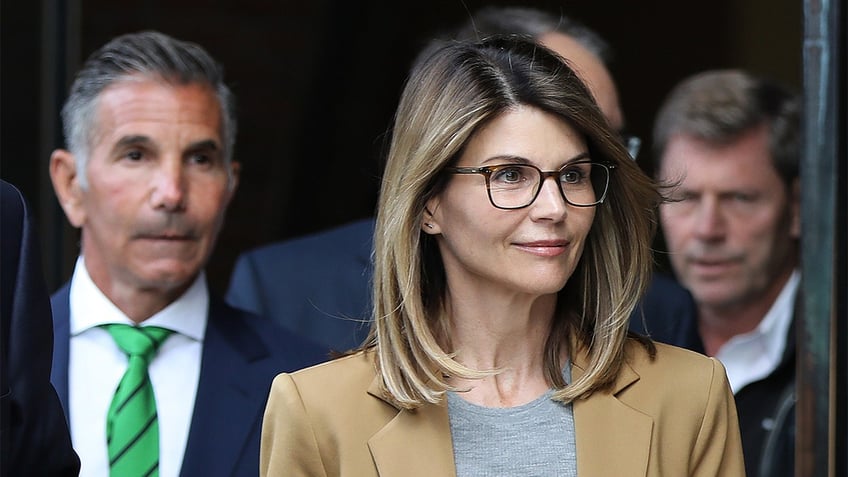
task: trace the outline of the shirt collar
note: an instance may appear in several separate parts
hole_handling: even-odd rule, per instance
[[[87,271],[83,256],[78,256],[69,290],[70,324],[70,334],[74,336],[104,324],[118,323],[132,325],[134,324],[95,284]],[[190,287],[178,299],[144,321],[143,326],[161,326],[198,341],[203,341],[208,314],[209,296],[206,282],[205,273],[201,271]]]
[[[781,363],[787,344],[787,334],[794,315],[794,304],[800,280],[800,273],[796,270],[792,274],[769,310],[754,330],[733,337],[720,348],[716,356],[726,366],[734,393],[750,383],[764,378],[773,372]],[[756,366],[749,365],[754,353],[759,361]]]
[[[800,273],[796,270],[792,274],[772,306],[759,325],[754,331],[762,335],[767,342],[770,357],[775,363],[775,367],[781,362],[786,346],[786,335],[794,314],[794,305],[800,279]]]

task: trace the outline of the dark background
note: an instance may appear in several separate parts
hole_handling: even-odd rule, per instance
[[[63,145],[58,113],[74,71],[88,54],[117,34],[152,28],[202,45],[225,66],[227,79],[238,99],[239,130],[235,156],[243,165],[241,183],[208,269],[211,285],[220,292],[226,287],[236,255],[246,249],[372,215],[376,201],[379,167],[391,120],[407,70],[418,49],[441,29],[455,25],[484,4],[534,6],[562,12],[590,25],[611,43],[617,56],[613,67],[629,129],[644,139],[640,163],[649,171],[650,130],[655,111],[667,91],[684,77],[704,69],[740,67],[773,77],[801,91],[802,2],[798,0],[716,0],[708,2],[650,1],[481,1],[471,0],[401,1],[302,0],[296,1],[228,0],[87,0],[27,2],[2,0],[0,16],[0,176],[20,187],[35,209],[44,244],[46,276],[52,290],[69,278],[78,249],[77,233],[69,228],[52,192],[46,167],[51,150]]]

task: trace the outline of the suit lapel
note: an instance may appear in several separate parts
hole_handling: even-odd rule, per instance
[[[368,445],[380,477],[428,477],[432,476],[449,477],[455,476],[455,468],[447,409],[446,405],[437,405],[427,404],[413,411],[401,409],[394,419],[368,440]],[[383,399],[376,378],[368,392],[377,398]]]
[[[612,392],[596,392],[590,398],[575,401],[573,407],[577,441],[577,467],[580,475],[595,476],[614,475],[618,477],[645,477],[647,470],[654,419],[620,402],[616,395],[640,378],[629,365],[624,364]],[[576,365],[572,368],[576,378],[584,372]]]
[[[69,410],[68,406],[69,386],[68,382],[69,364],[70,325],[69,320],[69,283],[67,283],[51,297],[51,302],[53,317],[53,340],[54,344],[52,362],[51,381],[58,395],[64,409],[66,418],[69,422]]]
[[[267,376],[257,364],[265,359],[269,353],[263,342],[253,333],[251,328],[233,311],[229,311],[220,303],[210,296],[210,310],[202,356],[201,369],[190,431],[181,472],[181,476],[212,475],[233,475],[241,459],[257,460],[257,456],[252,455],[250,439],[259,435],[253,430],[258,428],[270,385]]]

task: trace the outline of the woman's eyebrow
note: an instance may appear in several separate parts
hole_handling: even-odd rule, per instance
[[[497,163],[526,164],[533,164],[530,160],[524,157],[516,155],[508,155],[499,155],[493,156],[483,161],[482,165],[483,164]]]
[[[584,152],[578,154],[567,160],[566,160],[564,164],[566,164],[590,158],[590,155],[588,151],[584,151]]]

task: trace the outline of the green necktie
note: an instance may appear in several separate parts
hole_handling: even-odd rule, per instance
[[[128,356],[128,367],[117,388],[107,415],[107,443],[111,477],[159,476],[159,432],[155,399],[148,373],[148,366],[159,347],[173,331],[157,327],[140,327],[118,324],[104,325],[117,344]]]

